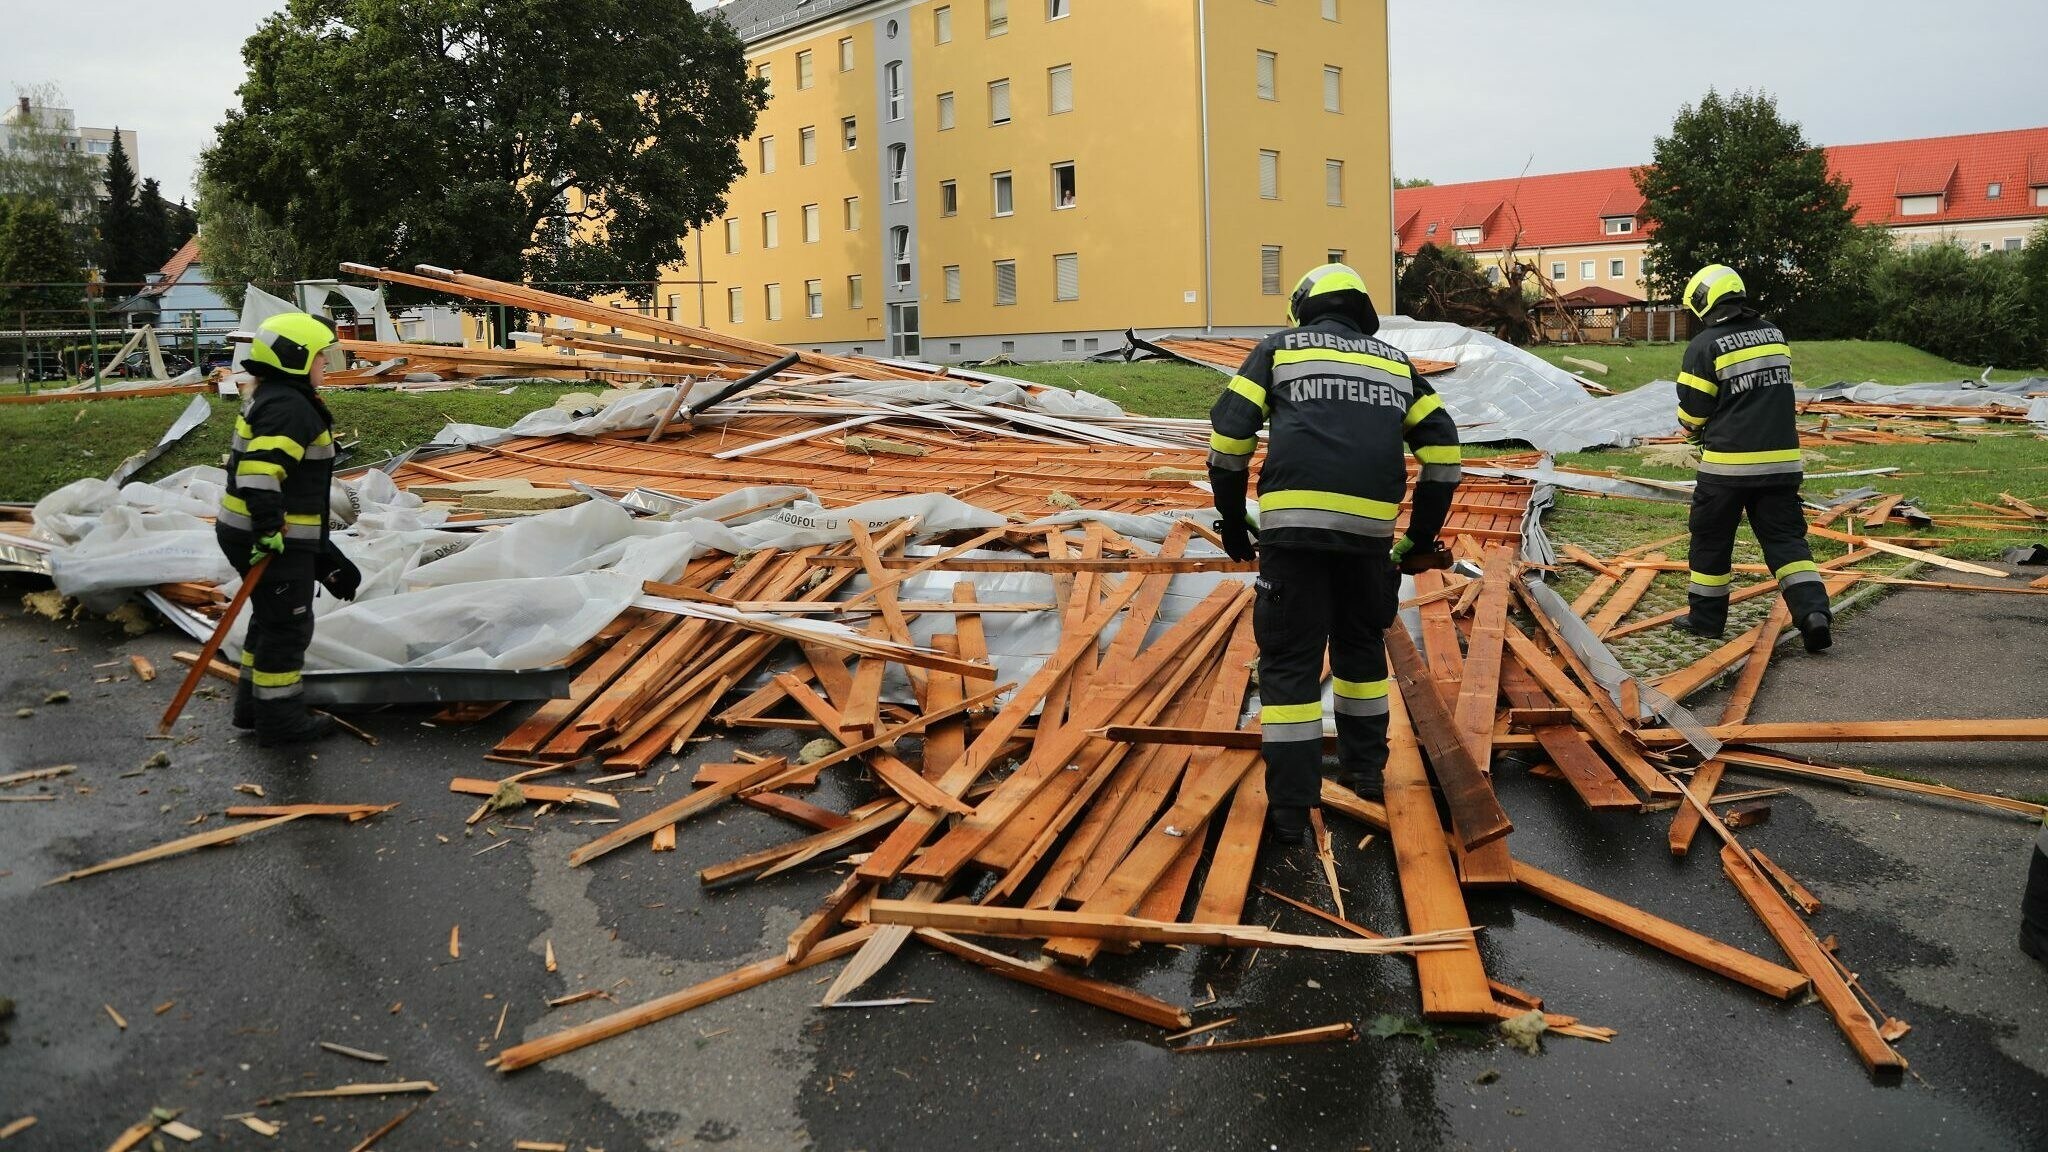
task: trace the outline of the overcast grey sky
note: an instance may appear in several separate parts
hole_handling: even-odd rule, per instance
[[[1817,143],[1844,143],[2048,125],[2048,72],[2040,62],[2048,36],[2048,3],[2033,0],[1797,0],[1678,3],[1667,0],[1391,0],[1394,162],[1397,173],[1447,182],[1597,167],[1640,162],[1677,107],[1706,89],[1765,87]],[[157,177],[172,198],[189,194],[194,163],[241,81],[240,44],[279,0],[183,0],[169,5],[127,0],[17,0],[30,10],[14,13],[0,42],[0,84],[58,83],[83,124],[138,131],[141,175]]]

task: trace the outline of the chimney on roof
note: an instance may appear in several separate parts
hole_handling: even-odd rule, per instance
[[[23,95],[18,97],[18,107],[20,115],[25,118],[31,113],[31,102],[28,96]]]

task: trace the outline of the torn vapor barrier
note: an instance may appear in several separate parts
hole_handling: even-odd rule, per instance
[[[1621,665],[1610,649],[1553,589],[1532,576],[1523,585],[1532,606],[1546,617],[1619,708],[1623,701],[1622,681],[1634,679]],[[1719,752],[1721,744],[1691,711],[1650,684],[1636,679],[1638,695],[1645,716],[1660,716],[1676,730],[1703,756],[1710,758]]]
[[[162,455],[178,442],[209,419],[212,409],[205,396],[195,396],[185,409],[154,446],[137,452],[122,462],[108,478],[108,483],[118,486]]]

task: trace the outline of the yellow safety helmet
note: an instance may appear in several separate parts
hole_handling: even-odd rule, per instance
[[[1739,273],[1724,264],[1713,264],[1701,269],[1688,282],[1683,299],[1688,310],[1698,318],[1702,318],[1717,305],[1729,297],[1746,295],[1745,285]]]
[[[270,317],[261,323],[242,362],[246,365],[260,365],[284,374],[303,377],[308,375],[314,358],[337,341],[335,330],[325,319],[303,312],[289,312]]]
[[[1311,299],[1344,291],[1356,291],[1364,300],[1367,313],[1372,313],[1369,295],[1364,281],[1357,271],[1345,264],[1331,263],[1312,269],[1300,280],[1289,299],[1287,317],[1289,325],[1301,325],[1305,304]]]

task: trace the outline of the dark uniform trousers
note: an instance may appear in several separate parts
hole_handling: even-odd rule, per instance
[[[2038,836],[2032,852],[2028,881],[2023,898],[2023,931],[2044,956],[2048,956],[2048,824],[2044,824]]]
[[[1787,485],[1734,485],[1718,483],[1703,474],[1698,480],[1690,506],[1689,611],[1696,624],[1713,631],[1725,627],[1731,586],[1733,547],[1738,526],[1745,513],[1796,625],[1813,613],[1831,614],[1826,592],[1806,538],[1806,525],[1797,482]]]
[[[1340,766],[1343,773],[1378,772],[1387,758],[1388,683],[1383,631],[1395,621],[1399,579],[1382,546],[1378,552],[1336,551],[1273,547],[1260,550],[1254,625],[1260,653],[1258,676],[1268,797],[1272,807],[1307,808],[1319,805],[1322,754],[1322,673],[1326,649],[1333,682]]]
[[[256,700],[285,699],[299,695],[304,690],[300,677],[315,630],[313,607],[316,590],[316,552],[292,542],[284,553],[274,556],[249,599],[249,620],[243,644],[242,666],[254,673],[252,694]],[[254,535],[231,528],[216,528],[218,540],[239,573],[247,574]]]

